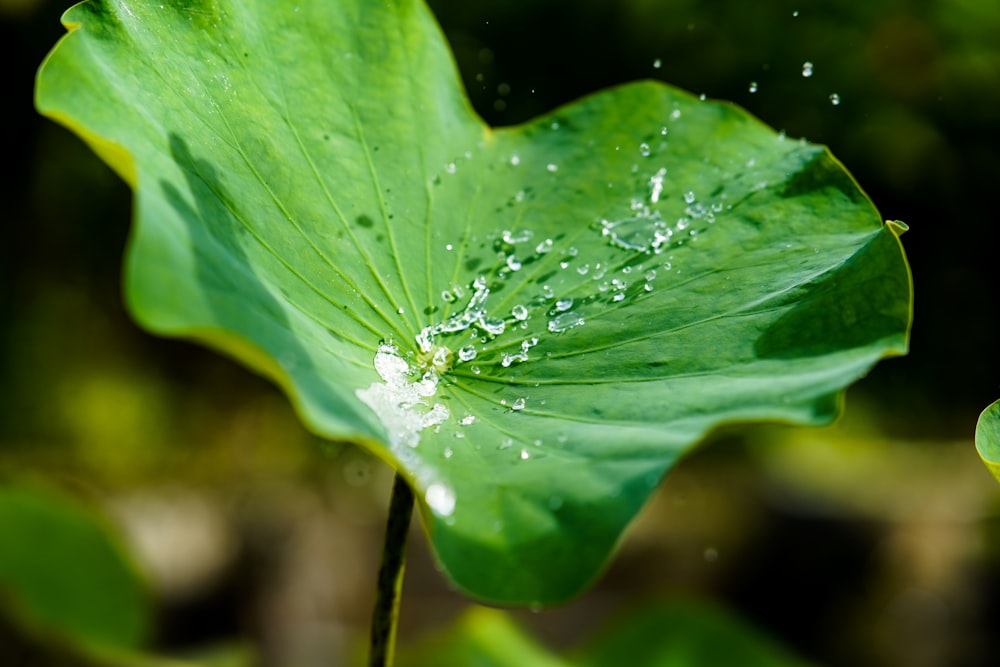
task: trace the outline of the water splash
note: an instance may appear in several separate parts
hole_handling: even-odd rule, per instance
[[[503,332],[503,321],[488,318],[485,303],[490,293],[484,277],[479,277],[473,283],[474,292],[465,308],[460,312],[452,315],[443,321],[426,327],[416,336],[416,341],[423,356],[432,355],[435,348],[434,337],[441,334],[454,333],[467,330],[473,326],[477,326],[491,335],[496,335]]]
[[[409,379],[415,373],[407,360],[400,355],[397,346],[384,344],[379,347],[374,360],[374,366],[382,381],[373,383],[366,389],[356,390],[355,395],[373,410],[382,422],[393,446],[403,445],[417,447],[422,429],[444,423],[450,416],[448,408],[439,402],[428,408],[429,399],[436,394],[438,379],[436,371],[432,369],[424,373],[416,380]]]

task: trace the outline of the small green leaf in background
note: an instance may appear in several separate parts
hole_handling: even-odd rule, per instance
[[[108,523],[72,497],[40,485],[8,481],[0,483],[0,665],[55,667],[252,667],[258,663],[255,653],[244,645],[212,647],[191,656],[191,663],[141,653],[152,627],[153,609],[147,589]]]
[[[712,667],[732,665],[742,667],[804,667],[808,664],[762,633],[720,608],[701,602],[672,600],[655,603],[619,620],[608,633],[580,652],[579,667],[613,667],[617,665],[642,665],[650,667]]]
[[[635,665],[645,667],[806,667],[807,663],[759,632],[723,610],[701,602],[671,600],[653,603],[629,613],[598,634],[597,638],[563,656],[547,650],[530,637],[504,612],[485,608],[473,608],[466,612],[446,631],[426,637],[402,649],[397,661],[400,667],[618,667],[622,665]]]
[[[397,667],[569,667],[569,663],[548,650],[528,635],[506,612],[483,607],[470,607],[445,630],[427,635],[411,644],[402,646],[396,657]]]
[[[589,97],[522,126],[492,129],[471,111],[444,38],[426,6],[418,0],[273,3],[256,0],[90,0],[68,11],[63,21],[73,29],[45,61],[38,78],[37,107],[84,138],[135,189],[135,225],[126,262],[126,297],[138,321],[156,333],[195,339],[242,360],[281,384],[310,428],[323,436],[361,443],[404,475],[414,487],[436,557],[454,584],[478,598],[513,604],[562,602],[596,578],[626,526],[676,460],[720,423],[762,420],[823,424],[838,413],[842,390],[884,356],[905,354],[910,316],[910,281],[895,222],[888,224],[827,149],[781,136],[733,105],[706,101],[656,82],[639,82]]]
[[[977,450],[984,463],[997,480],[1000,481],[1000,399],[985,409],[980,416],[976,427],[975,440]]]
[[[38,634],[91,649],[119,651],[130,651],[139,647],[150,630],[151,618],[150,601],[141,579],[103,521],[70,499],[52,491],[19,483],[5,483],[0,486],[0,598],[6,613],[13,614],[15,623],[23,624]]]

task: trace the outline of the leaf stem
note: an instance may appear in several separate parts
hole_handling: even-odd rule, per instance
[[[406,546],[414,503],[413,493],[405,479],[397,472],[394,482],[388,515],[381,562],[378,577],[375,603],[371,628],[369,667],[391,667],[393,661],[400,600],[404,570]]]

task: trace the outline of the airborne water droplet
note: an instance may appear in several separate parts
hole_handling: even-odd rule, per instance
[[[656,58],[653,63],[653,67],[656,69],[660,69],[662,66],[662,61],[660,58]]]
[[[805,61],[802,66],[802,77],[808,78],[812,76],[814,67],[813,63],[810,61]]]
[[[756,93],[758,90],[758,83],[755,81],[751,81],[748,89],[750,93]]]
[[[829,96],[829,99],[832,105],[837,106],[840,104],[841,100],[839,94],[835,93],[834,93]]]

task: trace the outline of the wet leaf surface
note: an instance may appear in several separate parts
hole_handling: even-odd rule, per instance
[[[405,475],[414,485],[437,558],[454,584],[480,599],[519,604],[566,601],[596,577],[624,528],[675,461],[718,424],[758,420],[822,423],[836,415],[841,391],[882,357],[906,352],[911,286],[895,223],[886,224],[841,165],[823,148],[781,136],[732,105],[705,101],[659,83],[641,81],[587,98],[522,126],[490,129],[471,111],[444,40],[425,5],[413,1],[280,4],[222,2],[86,2],[63,18],[74,30],[49,57],[40,74],[36,98],[40,110],[79,133],[135,190],[135,227],[127,258],[126,295],[136,319],[155,333],[196,339],[243,361],[281,384],[310,428],[326,437],[358,441]]]

